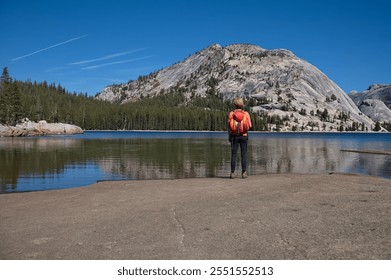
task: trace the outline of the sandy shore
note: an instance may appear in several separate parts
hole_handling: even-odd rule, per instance
[[[0,259],[387,259],[391,259],[391,180],[373,177],[337,174],[327,175],[273,174],[232,180],[224,178],[102,182],[90,186],[74,189],[0,195]]]

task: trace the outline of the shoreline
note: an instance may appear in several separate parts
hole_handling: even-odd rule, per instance
[[[341,131],[343,132],[337,131],[256,131],[250,130],[249,133],[262,133],[273,133],[278,134],[283,133],[292,134],[307,133],[311,134],[314,133],[341,134],[345,133],[360,134],[384,134],[391,133],[391,132],[385,131]],[[193,133],[199,133],[197,132],[204,133],[228,133],[228,131],[226,130],[215,131],[207,130],[82,130],[85,132],[161,132],[165,132],[169,133],[170,132]]]
[[[158,181],[162,183],[166,181],[181,180],[192,180],[215,179],[230,179],[228,175],[225,177],[201,177],[179,178],[166,178],[144,179],[133,179],[129,178],[123,179],[112,179],[114,180],[106,179],[99,180],[86,184],[77,186],[60,188],[44,189],[13,191],[6,191],[0,192],[0,196],[4,195],[30,193],[51,191],[55,191],[70,190],[74,189],[90,187],[100,183],[108,183],[110,184],[115,183],[132,181],[133,182],[154,181]],[[369,177],[374,178],[382,179],[391,181],[391,177],[385,177],[360,173],[333,172],[329,172],[327,173],[274,173],[252,174],[249,176],[254,177],[271,176],[300,175],[304,176],[311,175],[317,175],[321,176],[332,175],[357,176]],[[342,150],[341,152],[365,153],[379,155],[391,155],[391,152],[373,151]],[[240,177],[236,177],[236,179],[241,179]]]
[[[86,132],[119,132],[154,133],[217,133],[228,133],[224,130],[220,131],[198,130],[82,130],[80,127],[80,131],[76,132],[61,132],[61,133],[57,131],[53,132],[42,131],[36,130],[20,129],[20,128],[2,125],[0,124],[1,128],[0,135],[0,139],[4,138],[21,137],[32,137],[51,136],[72,135],[83,134]],[[254,135],[261,134],[293,134],[291,135],[298,134],[387,134],[391,132],[385,131],[322,131],[250,131],[250,136],[253,132]],[[57,123],[55,124],[74,126],[67,124]]]
[[[366,149],[360,150],[346,149],[342,149],[339,151],[343,152],[360,153],[368,154],[383,155],[391,155],[391,151],[387,151],[371,150],[364,150]]]
[[[105,181],[81,188],[22,193],[13,193],[0,197],[0,218],[2,222],[0,229],[0,259],[391,259],[391,223],[389,216],[391,209],[391,180],[377,177],[333,173],[335,174],[271,174],[251,176],[247,179],[212,178],[132,181]]]

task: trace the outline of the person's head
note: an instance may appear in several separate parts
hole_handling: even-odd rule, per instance
[[[244,107],[244,102],[242,97],[237,97],[239,98],[235,98],[233,102],[233,105],[236,107],[234,108],[243,109]]]

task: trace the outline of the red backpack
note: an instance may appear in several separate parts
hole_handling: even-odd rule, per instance
[[[246,134],[249,129],[250,129],[247,115],[244,110],[238,109],[234,110],[232,114],[230,114],[229,125],[231,133],[232,134],[237,135],[241,135]]]

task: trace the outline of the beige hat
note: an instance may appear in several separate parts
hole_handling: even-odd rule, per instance
[[[239,98],[235,98],[233,102],[234,106],[238,108],[243,108],[244,106],[244,102],[242,97],[237,97]]]

